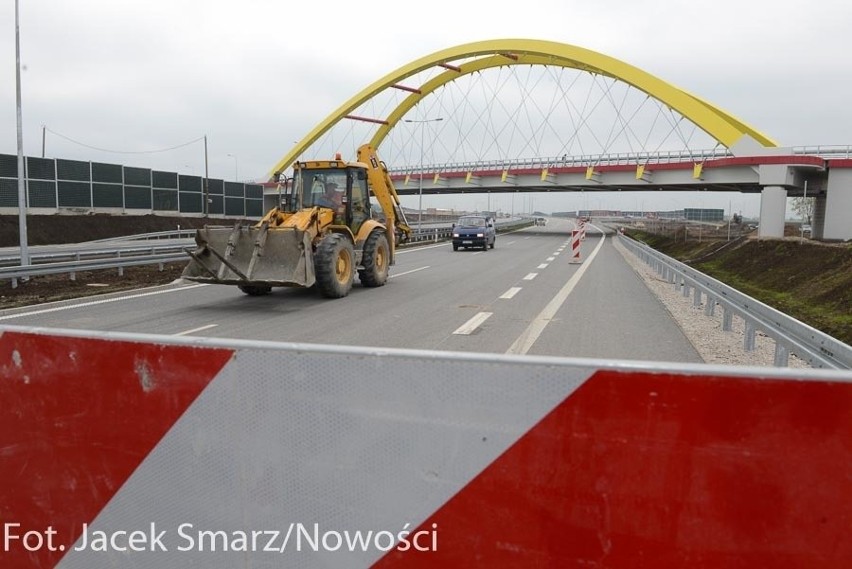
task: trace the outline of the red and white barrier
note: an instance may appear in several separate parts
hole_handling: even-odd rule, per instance
[[[570,262],[575,264],[582,263],[580,248],[581,242],[580,235],[580,231],[575,229],[571,233],[571,258]]]
[[[581,219],[579,228],[580,232],[580,240],[584,242],[586,235],[586,223],[583,219],[582,221]]]
[[[460,567],[848,567],[852,562],[850,503],[852,495],[852,375],[838,372],[601,362],[581,360],[112,335],[98,339],[79,332],[52,333],[9,328],[0,332],[0,517],[4,530],[0,562],[2,568],[205,567]]]

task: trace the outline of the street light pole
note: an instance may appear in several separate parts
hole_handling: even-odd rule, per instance
[[[204,138],[204,168],[205,174],[204,174],[203,197],[203,214],[205,218],[209,215],[209,205],[210,201],[209,194],[209,178],[208,155],[207,136],[205,133]]]
[[[228,156],[234,158],[235,162],[235,180],[233,181],[237,182],[239,178],[238,173],[238,158],[236,155],[232,154],[229,153]]]
[[[15,31],[16,53],[16,99],[17,121],[17,157],[19,228],[20,262],[21,266],[30,265],[30,260],[27,239],[27,203],[23,149],[23,139],[21,81],[20,46],[19,19],[19,1],[15,0]]]
[[[425,123],[442,121],[444,117],[436,117],[438,118],[418,120],[406,119],[403,122],[418,124],[421,129],[420,161],[419,172],[419,193],[418,220],[418,231],[422,231],[422,207],[423,185],[423,167],[424,147]]]

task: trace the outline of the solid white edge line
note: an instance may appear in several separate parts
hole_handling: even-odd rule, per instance
[[[0,316],[0,321],[21,317],[38,315],[72,309],[80,308],[121,301],[174,292],[179,292],[210,285],[204,283],[201,283],[192,285],[170,289],[156,291],[109,298],[80,303],[71,304],[43,309]]]
[[[173,334],[173,336],[183,336],[188,335],[205,330],[213,328],[218,326],[218,324],[210,324],[208,325],[202,326],[181,332]]]
[[[526,354],[537,340],[547,325],[554,316],[578,283],[603,245],[607,235],[603,235],[595,249],[549,303],[533,320],[526,329],[515,341],[505,353],[509,354]]]
[[[486,320],[494,313],[488,312],[479,312],[471,318],[468,321],[453,332],[454,335],[469,335],[474,331]]]
[[[513,287],[509,289],[508,289],[505,293],[498,298],[502,299],[509,299],[513,298],[516,294],[522,290],[522,287]]]
[[[413,273],[430,268],[430,266],[424,266],[419,268],[391,275],[389,275],[389,278],[393,278],[395,277],[407,275]]]

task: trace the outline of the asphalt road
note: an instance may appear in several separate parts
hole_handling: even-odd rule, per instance
[[[610,239],[590,230],[581,248],[582,264],[570,264],[570,221],[553,219],[546,225],[499,236],[494,250],[453,251],[449,242],[400,251],[387,286],[365,289],[357,283],[348,297],[329,301],[312,289],[277,289],[266,297],[247,297],[234,287],[187,283],[0,312],[0,324],[244,339],[494,353],[511,353],[660,361],[701,362],[700,357],[668,314],[612,246]]]

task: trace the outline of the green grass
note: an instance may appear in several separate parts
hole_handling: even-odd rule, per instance
[[[747,240],[719,249],[725,242],[686,243],[673,241],[667,238],[631,231],[631,236],[642,241],[668,255],[683,261],[698,259],[691,266],[744,293],[848,344],[852,344],[852,246],[825,245],[809,242],[802,243],[786,240]]]

